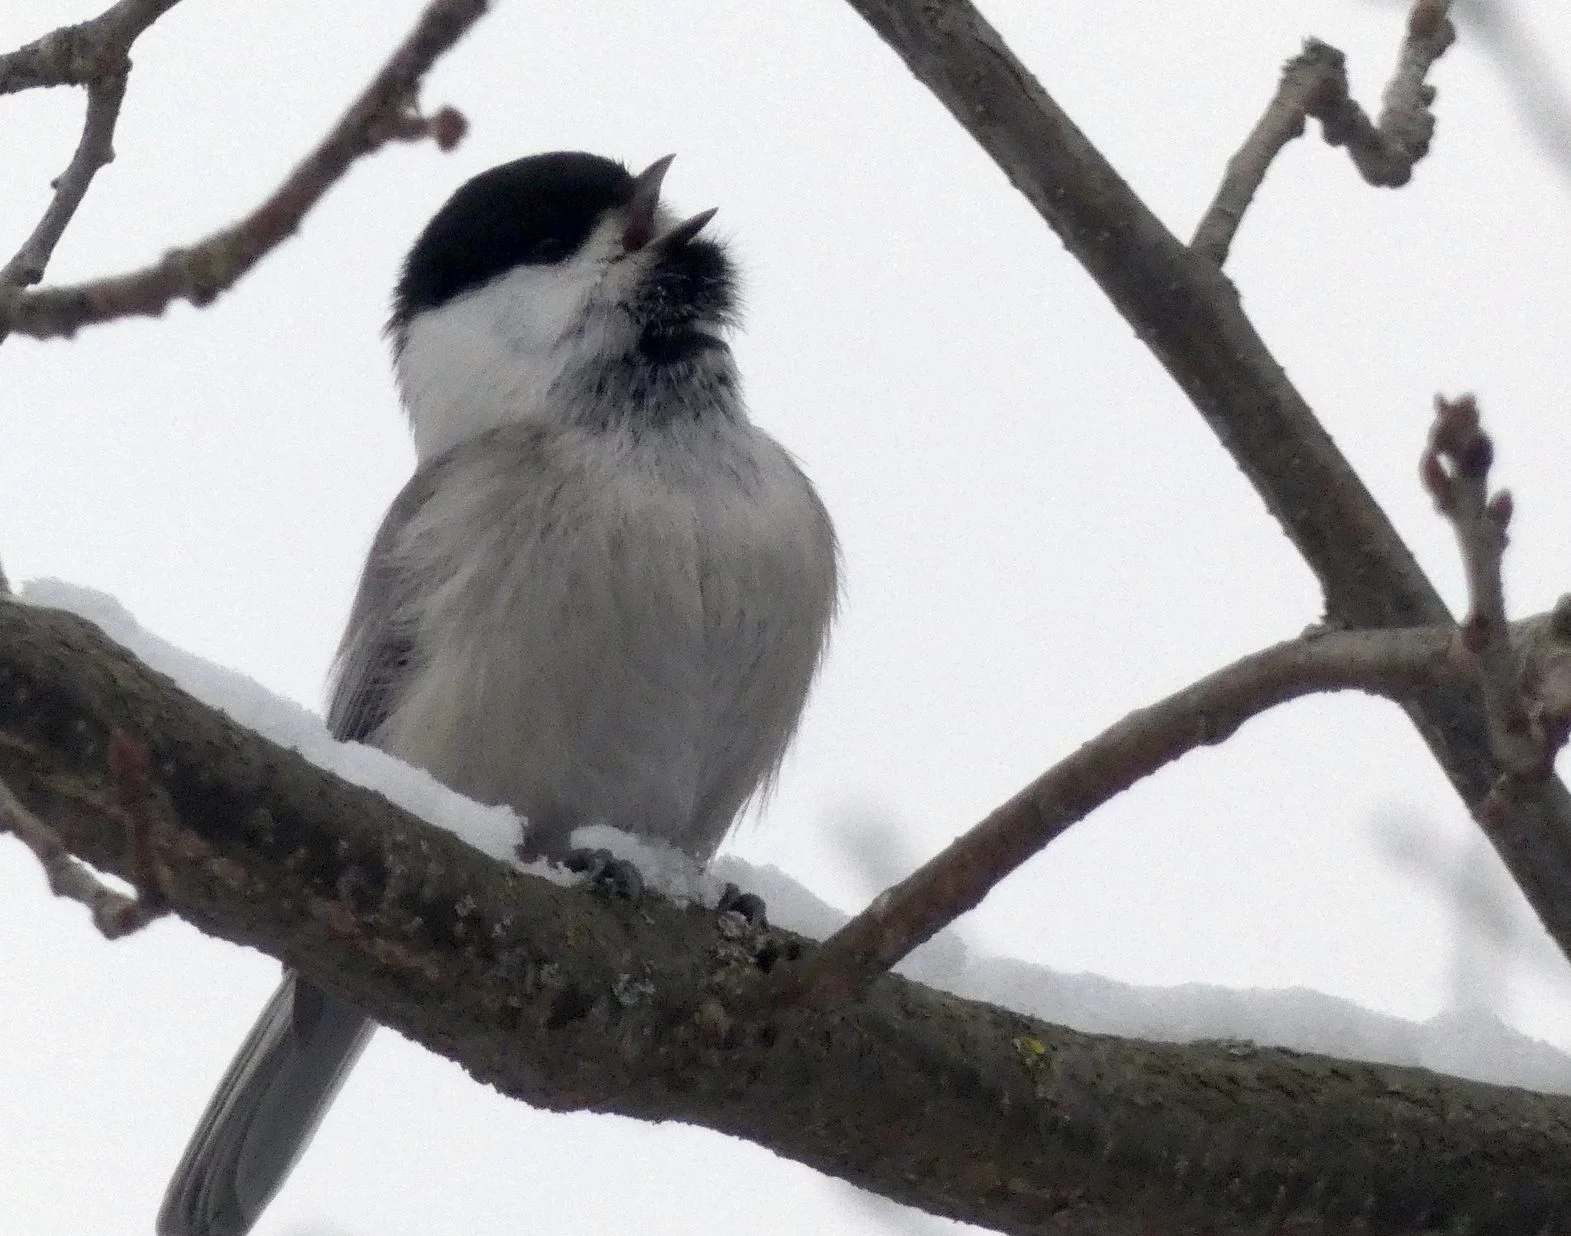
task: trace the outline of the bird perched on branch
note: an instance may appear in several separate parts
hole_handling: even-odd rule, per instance
[[[562,859],[577,827],[601,823],[669,842],[701,862],[712,855],[746,801],[773,776],[798,722],[835,607],[837,555],[831,523],[812,486],[786,451],[749,421],[727,335],[736,322],[736,274],[723,246],[703,233],[713,210],[679,220],[660,202],[669,156],[634,176],[617,162],[584,153],[551,153],[496,166],[460,187],[419,236],[398,279],[390,325],[397,381],[418,454],[417,470],[390,507],[370,551],[337,661],[328,722],[336,737],[381,746],[479,801],[509,804],[527,819],[527,849]],[[374,1028],[359,1010],[288,971],[215,1093],[171,1181],[157,1222],[160,1236],[243,1236],[281,1186]]]

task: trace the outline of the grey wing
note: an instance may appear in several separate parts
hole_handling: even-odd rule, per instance
[[[413,585],[395,566],[394,550],[405,526],[432,495],[445,464],[440,460],[416,473],[392,503],[370,548],[347,626],[336,657],[327,720],[329,731],[341,741],[368,741],[390,714],[407,679],[415,653],[408,622]]]
[[[288,971],[220,1082],[168,1186],[157,1221],[159,1236],[244,1236],[286,1179],[368,1040],[375,1025],[357,1009]],[[370,739],[394,706],[415,652],[405,625],[409,587],[392,568],[392,552],[402,528],[430,496],[439,464],[415,475],[391,505],[369,553],[336,664],[327,725],[342,740]]]

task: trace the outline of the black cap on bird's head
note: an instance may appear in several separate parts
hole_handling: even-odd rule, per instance
[[[587,241],[597,236],[608,243],[592,257],[609,267],[615,260],[645,254],[644,271],[627,305],[647,329],[677,331],[695,321],[728,323],[734,316],[736,296],[734,270],[720,243],[698,235],[716,211],[712,209],[673,224],[660,204],[660,187],[674,156],[665,156],[635,177],[617,161],[582,152],[552,152],[518,159],[483,172],[460,187],[429,222],[408,254],[395,290],[389,332],[398,350],[412,318],[478,290],[519,267],[554,267],[582,258]]]

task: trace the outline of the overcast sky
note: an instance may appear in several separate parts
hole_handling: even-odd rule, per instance
[[[421,224],[465,177],[523,152],[580,147],[642,165],[674,150],[666,197],[681,212],[712,206],[746,273],[747,327],[736,347],[755,417],[799,455],[836,518],[846,554],[846,594],[829,659],[774,800],[730,845],[850,911],[1113,719],[1238,655],[1297,632],[1320,614],[1314,581],[1210,432],[1032,210],[852,11],[839,3],[502,4],[431,76],[425,98],[458,106],[473,126],[458,152],[396,147],[358,166],[285,246],[214,307],[89,330],[75,341],[0,346],[0,558],[13,580],[53,575],[115,594],[153,632],[314,706],[372,530],[413,462],[380,335],[396,265]],[[1135,983],[1311,988],[1420,1020],[1458,1000],[1490,1004],[1515,1025],[1571,1049],[1571,983],[1405,718],[1389,704],[1343,696],[1289,706],[1150,780],[1070,832],[960,924],[974,948]],[[1506,580],[1516,613],[1545,608],[1571,583],[1571,446],[1565,433],[1571,202],[1497,64],[1465,39],[1438,66],[1440,134],[1408,189],[1376,192],[1317,140],[1288,148],[1246,220],[1228,268],[1263,335],[1453,604],[1462,596],[1454,546],[1415,479],[1433,393],[1477,391],[1518,504]],[[147,1231],[164,1181],[209,1091],[276,979],[276,964],[170,921],[114,946],[99,940],[78,907],[53,902],[21,847],[0,842],[5,1015],[0,1021],[0,1159],[9,1166],[0,1227],[62,1235]],[[540,1230],[857,1231],[867,1223],[835,1184],[704,1132],[535,1113],[474,1086],[453,1066],[382,1033],[261,1233],[408,1233]],[[116,149],[49,271],[56,282],[123,270],[231,221],[256,203],[331,123],[404,31],[420,5],[185,2],[140,41]],[[1187,236],[1300,39],[1313,32],[1347,51],[1359,97],[1377,100],[1401,34],[1399,7],[1362,0],[1263,5],[1245,0],[995,0],[985,8],[1017,51],[1169,226]],[[77,137],[79,91],[0,99],[0,261],[27,235]],[[0,49],[96,10],[60,0],[0,5]],[[1550,65],[1571,67],[1571,10],[1535,5],[1533,30]],[[1492,935],[1457,917],[1463,900],[1500,905]],[[760,1190],[790,1191],[790,1205],[759,1206]]]

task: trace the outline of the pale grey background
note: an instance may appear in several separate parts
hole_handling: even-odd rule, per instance
[[[523,152],[578,146],[642,164],[676,150],[667,195],[680,210],[715,206],[748,276],[748,329],[738,347],[755,415],[799,454],[838,518],[848,585],[830,660],[774,802],[732,844],[850,910],[868,894],[868,850],[884,875],[903,872],[1105,723],[1230,658],[1303,628],[1319,611],[1312,579],[1207,429],[1028,206],[860,20],[841,3],[502,4],[433,75],[426,98],[462,108],[474,129],[455,155],[398,147],[356,168],[288,244],[213,308],[91,330],[72,343],[11,340],[0,351],[0,555],[13,579],[57,575],[116,594],[151,630],[302,701],[315,702],[370,532],[412,463],[379,334],[397,261],[423,220],[466,175]],[[1445,871],[1500,893],[1503,878],[1407,722],[1391,707],[1350,697],[1291,706],[1130,792],[1038,858],[961,925],[977,948],[1135,982],[1311,987],[1410,1018],[1485,1000],[1522,1028],[1570,1047],[1571,982],[1510,892],[1494,937],[1458,918]],[[1246,222],[1229,268],[1263,334],[1449,597],[1460,598],[1454,548],[1414,478],[1433,392],[1478,391],[1518,504],[1507,581],[1517,610],[1542,608],[1571,583],[1565,387],[1571,203],[1496,64],[1464,41],[1439,66],[1441,133],[1411,188],[1376,192],[1314,140],[1288,149]],[[62,1234],[145,1231],[189,1126],[277,973],[274,964],[168,921],[120,945],[101,942],[78,908],[49,900],[32,859],[0,843],[0,1162],[6,1163],[0,1230]],[[598,1231],[860,1231],[868,1216],[817,1175],[703,1132],[534,1113],[473,1086],[455,1067],[382,1034],[262,1232],[383,1233]],[[50,270],[57,281],[121,270],[230,221],[255,203],[327,127],[403,32],[418,3],[186,2],[140,42],[117,149]],[[986,9],[1024,58],[1169,225],[1187,235],[1302,35],[1315,33],[1347,50],[1361,98],[1374,101],[1396,55],[1399,10],[1361,0],[1260,4],[1237,0],[994,0]],[[75,142],[82,97],[65,91],[0,99],[0,250],[20,243]],[[56,0],[14,0],[0,9],[0,47],[94,11]],[[1565,67],[1571,11],[1533,5],[1540,50]],[[1392,834],[1417,839],[1422,878],[1388,857]]]

